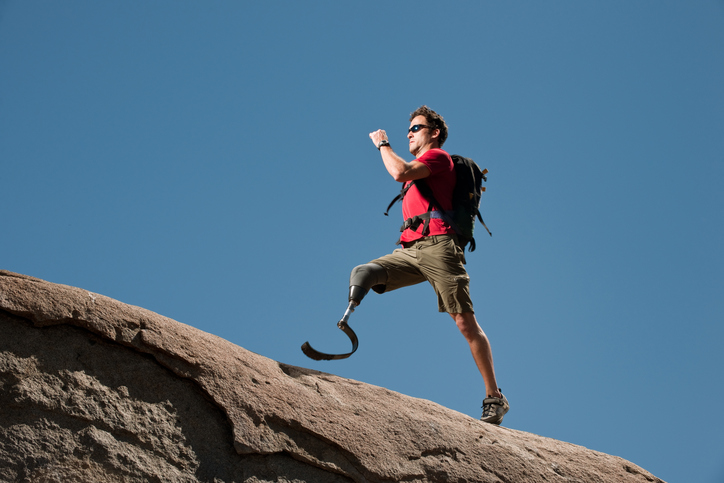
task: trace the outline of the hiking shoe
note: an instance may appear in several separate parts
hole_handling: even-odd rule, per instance
[[[492,397],[488,397],[483,400],[483,412],[481,417],[481,421],[497,425],[501,423],[505,414],[509,411],[509,404],[505,396],[501,394],[501,398]]]

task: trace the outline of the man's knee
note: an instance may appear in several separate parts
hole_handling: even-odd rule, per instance
[[[349,300],[355,302],[358,306],[364,297],[368,292],[370,288],[377,286],[384,286],[387,281],[387,271],[381,266],[374,263],[369,263],[355,267],[352,271],[350,277],[350,291]]]
[[[473,337],[483,331],[477,321],[473,312],[465,312],[463,313],[451,313],[450,315],[454,320],[461,333],[467,338]]]

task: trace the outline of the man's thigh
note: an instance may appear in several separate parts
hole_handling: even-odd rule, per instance
[[[435,243],[423,244],[418,255],[419,265],[423,274],[432,286],[438,296],[438,307],[441,312],[455,313],[474,312],[469,292],[469,277],[464,265],[464,252],[452,239],[439,237]]]
[[[377,292],[382,293],[387,292],[408,286],[418,284],[426,280],[418,264],[418,251],[413,248],[400,248],[393,251],[392,253],[371,261],[370,263],[378,264],[386,269],[388,277],[384,290],[379,290],[375,287],[372,288]]]

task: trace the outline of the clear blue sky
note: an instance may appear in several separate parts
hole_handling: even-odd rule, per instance
[[[350,269],[393,250],[401,215],[381,215],[399,187],[385,171],[367,133],[386,128],[394,149],[411,159],[405,149],[409,113],[423,103],[442,113],[449,125],[448,151],[469,156],[491,171],[482,210],[494,237],[479,231],[477,252],[467,255],[476,312],[493,345],[499,382],[513,406],[503,425],[624,457],[669,482],[724,482],[724,349],[724,194],[724,1],[428,1],[364,2],[0,1],[0,268],[94,291],[174,318],[273,359],[387,387],[479,418],[483,387],[466,344],[447,315],[438,313],[432,289],[423,285],[388,294],[368,296],[350,320],[362,343],[353,358],[337,362],[311,362],[298,348],[307,339],[319,350],[344,351],[350,343],[335,325],[345,310]]]

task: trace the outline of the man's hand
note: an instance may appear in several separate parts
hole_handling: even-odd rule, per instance
[[[377,131],[370,133],[369,136],[376,148],[378,147],[380,142],[384,140],[388,140],[388,138],[385,131],[383,130],[377,130]]]
[[[384,164],[390,175],[397,181],[403,182],[426,177],[431,174],[430,169],[424,164],[416,160],[408,163],[398,155],[391,149],[383,149],[381,153]],[[383,130],[377,130],[368,135],[377,148],[382,140],[388,140],[387,133]]]

